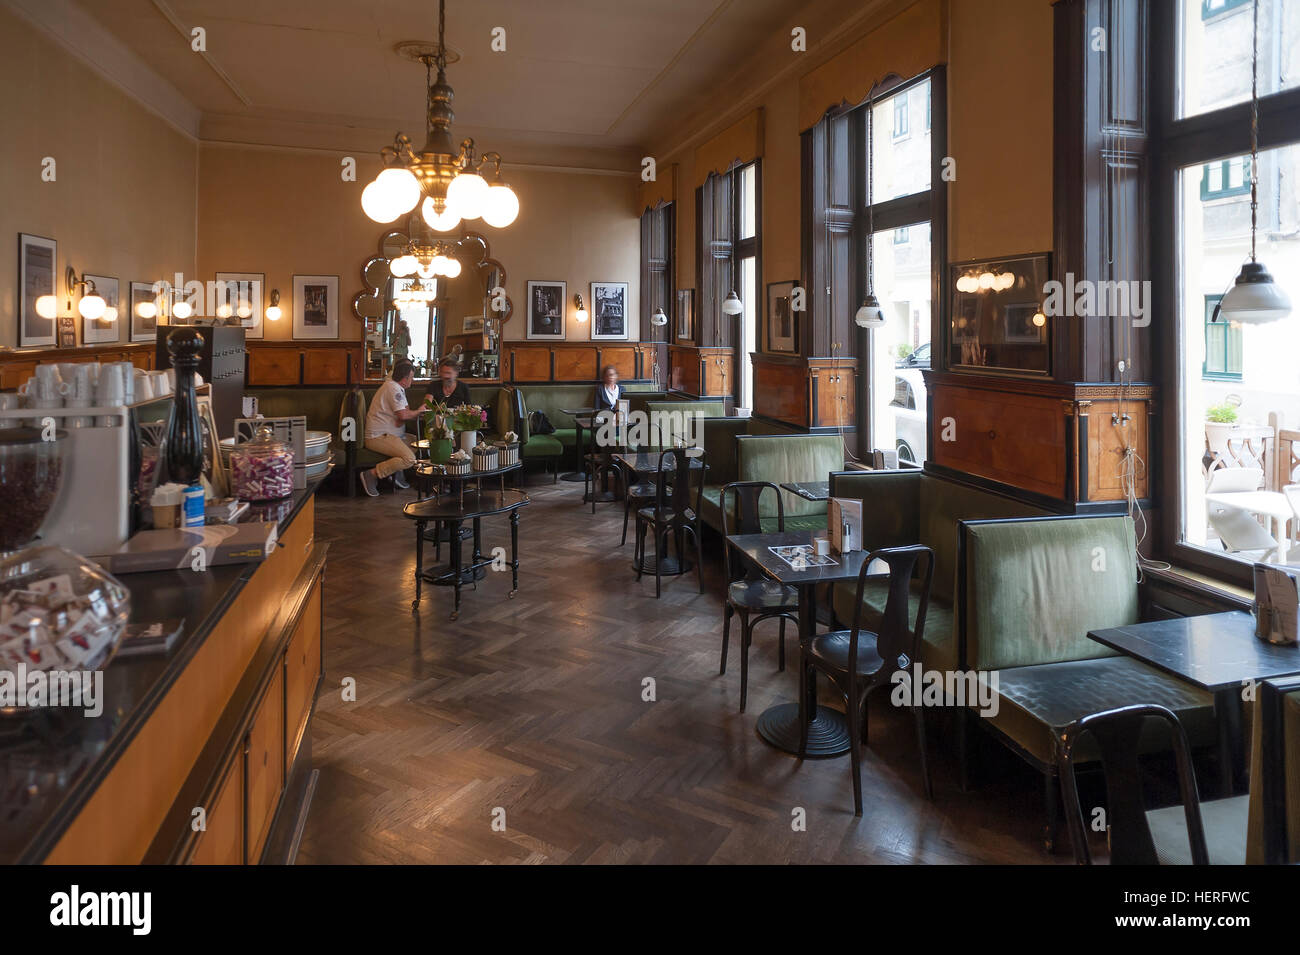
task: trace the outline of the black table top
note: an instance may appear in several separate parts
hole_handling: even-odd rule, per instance
[[[815,537],[826,537],[826,531],[789,531],[785,532],[729,536],[726,541],[770,579],[793,586],[805,586],[846,579],[856,579],[869,552],[860,550],[844,554],[832,550],[827,558],[817,558],[809,552],[806,566],[798,571],[788,562],[768,548],[787,546],[810,546]],[[818,565],[817,561],[827,559],[834,563]]]
[[[635,452],[625,452],[614,454],[614,458],[638,473],[653,472],[660,470],[660,451],[639,451]],[[691,470],[697,470],[708,467],[702,463],[700,458],[688,456]],[[662,470],[675,470],[675,464],[667,464]],[[678,451],[683,449],[664,449]]]
[[[1088,633],[1089,637],[1194,685],[1210,691],[1239,688],[1244,680],[1259,680],[1300,673],[1300,647],[1271,645],[1254,635],[1255,621],[1251,614],[1238,611],[1141,623]]]
[[[131,595],[130,623],[148,623],[173,618],[184,618],[184,630],[168,654],[115,658],[104,671],[103,712],[97,719],[84,717],[81,710],[62,710],[0,720],[0,863],[39,862],[49,851],[178,678],[263,562],[211,566],[203,573],[180,570],[125,574],[117,577]],[[277,520],[281,536],[319,486],[317,478],[282,501],[250,507],[240,521]]]
[[[433,478],[456,482],[462,482],[479,478],[487,478],[501,475],[521,469],[523,465],[522,458],[513,464],[488,470],[471,470],[467,473],[461,474],[454,474],[438,469],[439,465],[433,462],[421,461],[417,462],[416,467],[417,473]]]
[[[478,490],[466,492],[462,500],[450,495],[425,499],[407,504],[403,510],[405,517],[414,520],[468,520],[510,511],[528,504],[530,500],[524,492],[514,489],[503,490]]]
[[[830,497],[830,486],[829,481],[815,481],[811,482],[791,482],[779,484],[781,488],[807,500],[818,501],[827,501]]]

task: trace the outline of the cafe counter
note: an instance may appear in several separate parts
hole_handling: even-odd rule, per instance
[[[314,538],[314,496],[318,481],[284,501],[253,510],[246,518],[278,521],[278,545],[266,561],[118,576],[131,594],[131,622],[142,623],[184,618],[184,630],[167,655],[115,658],[104,672],[102,714],[90,717],[79,710],[47,710],[35,716],[0,716],[0,862],[74,864],[190,863],[248,864],[288,861],[294,854],[313,786],[309,725],[321,679],[322,589],[326,547]]]

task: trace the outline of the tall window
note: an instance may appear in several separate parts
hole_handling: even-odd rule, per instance
[[[673,295],[674,281],[673,204],[665,203],[643,213],[641,219],[640,310],[641,340],[646,341],[669,341],[675,320]],[[652,324],[652,317],[657,309],[662,309],[669,320],[667,325],[657,327]]]
[[[735,232],[735,288],[745,309],[738,317],[740,327],[736,335],[737,400],[740,407],[753,408],[753,373],[751,355],[757,348],[757,330],[762,307],[759,284],[758,254],[759,248],[758,193],[758,170],[757,161],[735,169],[731,174],[734,188]]]
[[[702,345],[731,347],[734,353],[735,380],[726,382],[727,390],[741,406],[752,407],[752,365],[750,356],[757,346],[757,328],[762,306],[759,284],[761,196],[759,161],[736,166],[722,175],[710,175],[697,194],[697,244],[700,294],[697,336]],[[740,299],[744,310],[736,317],[722,313],[722,305],[733,290]]]
[[[1293,192],[1300,176],[1300,91],[1294,88],[1295,69],[1281,69],[1300,47],[1300,6],[1285,0],[1259,0],[1260,154],[1255,171],[1249,162],[1250,110],[1249,105],[1252,4],[1206,0],[1181,0],[1175,11],[1155,4],[1152,36],[1159,47],[1154,61],[1165,79],[1157,85],[1157,122],[1163,122],[1162,162],[1153,180],[1156,214],[1153,248],[1171,250],[1167,263],[1155,262],[1155,275],[1167,285],[1154,291],[1155,299],[1173,303],[1165,345],[1177,359],[1172,362],[1167,427],[1175,435],[1176,451],[1165,458],[1164,490],[1173,519],[1165,528],[1165,545],[1174,560],[1247,584],[1251,561],[1287,559],[1290,523],[1296,520],[1282,489],[1300,481],[1293,454],[1300,454],[1300,315],[1268,324],[1237,325],[1214,316],[1215,307],[1250,255],[1252,170],[1257,175],[1258,209],[1257,256],[1295,304],[1300,305],[1300,207]]]

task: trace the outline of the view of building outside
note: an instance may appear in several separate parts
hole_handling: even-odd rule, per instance
[[[877,232],[873,238],[873,287],[885,313],[887,326],[873,331],[874,360],[872,370],[873,443],[877,449],[895,449],[919,463],[925,456],[926,393],[919,369],[896,369],[896,364],[931,339],[931,265],[930,224],[927,220],[897,229]],[[881,101],[873,106],[872,137],[874,204],[926,190],[931,186],[931,88],[928,80]]]
[[[1276,474],[1277,431],[1300,428],[1300,311],[1274,324],[1238,326],[1213,319],[1215,304],[1228,289],[1250,253],[1250,157],[1231,156],[1181,169],[1178,200],[1181,366],[1184,401],[1182,415],[1183,540],[1255,560],[1265,556],[1258,550],[1238,550],[1241,544],[1207,508],[1206,493],[1218,494],[1218,485],[1207,488],[1212,471],[1223,467],[1261,467],[1260,490],[1272,491],[1280,508],[1283,489],[1293,478]],[[1183,68],[1180,93],[1185,116],[1249,100],[1252,5],[1240,0],[1184,0],[1182,8]],[[1259,153],[1257,258],[1300,308],[1300,150],[1300,143]],[[1300,4],[1283,0],[1260,0],[1260,96],[1294,85],[1300,56]],[[1254,514],[1262,528],[1273,522],[1266,514]]]

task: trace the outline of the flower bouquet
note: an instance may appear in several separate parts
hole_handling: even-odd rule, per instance
[[[468,453],[477,442],[477,432],[487,424],[487,411],[479,405],[464,404],[449,408],[445,402],[433,402],[426,414],[426,429],[431,441],[436,437],[450,441],[455,433],[460,435],[460,445]]]

